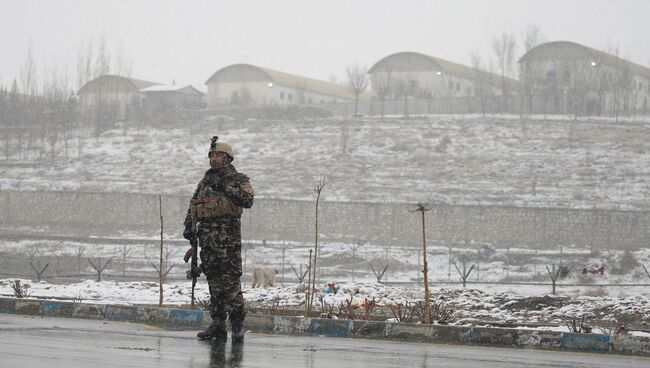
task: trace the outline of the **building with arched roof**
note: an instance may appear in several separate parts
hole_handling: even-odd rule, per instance
[[[115,118],[119,120],[125,119],[133,109],[135,105],[141,106],[142,101],[139,91],[152,86],[159,85],[159,83],[135,79],[116,75],[103,75],[88,82],[82,86],[78,92],[80,106],[82,113],[97,112],[102,108],[102,114],[109,112],[113,115],[111,118]]]
[[[290,74],[249,64],[233,64],[220,69],[210,76],[206,83],[207,89],[208,107],[214,107],[230,105],[277,105],[333,103],[354,101],[354,95],[347,87],[332,83]]]
[[[374,64],[368,71],[373,92],[379,98],[397,98],[406,94],[418,98],[453,97],[462,97],[475,96],[480,93],[484,93],[497,96],[502,94],[502,79],[498,75],[439,58],[415,52],[398,52],[385,57]],[[512,87],[517,81],[506,77],[505,82]]]
[[[527,98],[529,107],[533,111],[541,112],[597,115],[603,113],[615,113],[642,110],[647,111],[650,97],[650,68],[625,60],[615,53],[611,54],[570,41],[555,41],[541,44],[531,49],[519,59],[520,67],[520,77],[524,94]]]

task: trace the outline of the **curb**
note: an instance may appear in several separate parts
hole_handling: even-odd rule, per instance
[[[258,333],[291,334],[317,336],[396,340],[409,342],[449,344],[498,346],[516,348],[558,350],[595,353],[612,353],[643,356],[650,356],[650,337],[623,335],[585,334],[527,329],[408,324],[357,320],[341,320],[306,317],[261,315],[249,313],[246,318],[246,330]],[[210,324],[209,314],[200,310],[194,310],[157,307],[75,303],[47,300],[0,298],[0,313],[19,314],[134,322],[158,325],[171,329],[199,329]]]

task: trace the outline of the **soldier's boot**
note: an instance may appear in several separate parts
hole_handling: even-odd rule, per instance
[[[239,316],[231,316],[231,338],[233,343],[242,343],[244,340],[245,329],[244,324],[244,318]]]
[[[210,340],[215,339],[220,342],[227,342],[227,334],[226,327],[225,318],[214,318],[211,325],[205,330],[197,334],[197,337],[202,340]]]

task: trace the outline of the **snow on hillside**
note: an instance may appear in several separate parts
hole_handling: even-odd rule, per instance
[[[252,120],[238,121],[221,117],[212,117],[190,129],[128,128],[125,136],[121,129],[107,131],[97,138],[85,138],[70,146],[69,158],[61,157],[28,165],[0,167],[0,189],[112,191],[178,194],[191,193],[207,166],[207,151],[211,135],[219,135],[221,140],[233,144],[237,156],[234,163],[238,169],[252,177],[258,197],[313,199],[313,189],[321,175],[327,175],[327,186],[323,193],[324,200],[359,200],[401,202],[432,200],[454,203],[508,204],[534,206],[554,206],[647,209],[650,180],[650,123],[615,122],[607,120],[590,121],[557,119],[552,121],[530,120],[523,123],[511,117],[417,116],[406,120],[399,118],[362,118],[358,119],[336,118],[283,121]]]

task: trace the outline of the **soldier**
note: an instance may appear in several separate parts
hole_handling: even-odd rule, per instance
[[[219,142],[215,135],[212,140],[208,155],[211,168],[205,174],[204,178],[200,181],[194,194],[184,223],[185,227],[184,236],[188,241],[198,237],[200,248],[201,271],[206,275],[210,294],[210,314],[213,322],[206,330],[198,333],[199,338],[205,340],[217,339],[224,342],[227,340],[226,319],[229,315],[231,326],[231,334],[233,342],[243,342],[245,312],[240,279],[242,272],[241,245],[241,219],[242,209],[253,207],[254,193],[248,177],[242,173],[238,173],[231,163],[234,158],[233,150],[228,144]],[[193,205],[198,222],[198,234],[194,234],[191,229],[191,211]],[[186,255],[186,260],[191,256],[192,248]]]

